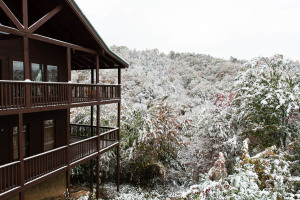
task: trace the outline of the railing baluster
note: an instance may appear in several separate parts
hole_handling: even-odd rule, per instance
[[[60,83],[26,82],[10,81],[4,81],[0,80],[0,110],[9,109],[24,109],[26,106],[26,99],[25,88],[27,84],[30,89],[29,96],[30,94],[29,100],[32,107],[39,107],[51,105],[60,105],[68,103],[68,89],[70,85],[71,91],[71,103],[85,103],[90,102],[97,101],[97,92],[99,89],[100,95],[100,100],[111,100],[120,98],[120,85],[103,85],[81,84]]]

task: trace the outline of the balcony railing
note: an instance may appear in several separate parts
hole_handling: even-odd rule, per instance
[[[105,127],[100,127],[101,131],[99,137],[97,136],[87,137],[83,132],[79,133],[76,133],[79,127],[91,130],[91,126],[86,125],[82,125],[72,124],[71,129],[72,134],[70,143],[70,161],[67,160],[68,156],[67,146],[63,146],[52,150],[28,157],[24,159],[24,179],[25,185],[45,177],[55,172],[59,172],[65,170],[69,162],[73,167],[81,163],[81,161],[86,161],[94,157],[99,153],[107,151],[109,147],[113,147],[118,144],[118,137],[119,129],[115,128]],[[15,162],[0,166],[0,200],[2,194],[13,190],[20,187],[20,161]],[[96,130],[96,126],[93,126],[92,129]],[[98,148],[97,141],[99,141],[99,152]]]
[[[66,157],[66,152],[67,146],[62,146],[64,147],[57,148],[40,154],[29,157],[24,159],[25,173],[25,183],[29,182],[42,176],[53,171],[57,170],[62,167],[66,166],[67,162]]]
[[[13,110],[53,106],[78,104],[83,103],[97,102],[115,100],[119,100],[121,96],[121,85],[110,85],[88,84],[57,83],[49,82],[6,81],[0,80],[0,110]]]
[[[18,161],[16,162],[15,162],[0,166],[0,194],[13,189],[19,186],[20,186],[20,179],[19,181],[20,173],[20,162]]]

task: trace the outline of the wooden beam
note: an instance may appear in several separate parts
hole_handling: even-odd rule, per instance
[[[20,186],[23,187],[25,183],[25,179],[24,162],[24,150],[23,145],[24,145],[23,128],[23,114],[19,114],[18,117],[18,149],[20,164],[20,175],[19,179],[20,183]],[[24,200],[24,192],[21,191],[19,194],[19,198],[20,200]]]
[[[116,151],[117,159],[116,157],[117,161],[116,172],[116,176],[117,192],[121,191],[120,190],[120,147],[118,144]]]
[[[103,55],[100,54],[99,56],[101,57],[101,61],[102,60],[107,63],[108,63],[109,66],[114,66],[115,62],[112,60]]]
[[[7,16],[19,30],[24,30],[24,27],[23,26],[11,11],[3,1],[4,0],[0,0],[0,6]]]
[[[48,37],[36,34],[30,34],[23,32],[20,31],[14,28],[8,27],[9,26],[0,25],[0,31],[6,33],[12,34],[20,36],[24,36],[27,35],[28,37],[28,38],[56,45],[64,47],[69,47],[69,48],[81,51],[92,54],[92,55],[96,55],[97,53],[96,51],[91,49],[87,48],[81,46],[66,42],[58,40]]]
[[[118,84],[121,84],[121,70],[122,69],[118,68]]]
[[[70,196],[71,183],[70,176],[71,167],[70,166],[70,109],[67,109],[66,126],[67,124],[67,139],[66,137],[67,141],[67,157],[66,155],[67,163],[66,180],[66,195],[68,200]]]
[[[99,199],[99,189],[100,183],[99,185],[100,177],[100,153],[101,155],[100,150],[100,105],[97,105],[97,115],[96,120],[97,118],[96,127],[96,134],[98,135],[97,146],[97,151],[98,153],[96,161],[97,162],[96,165],[96,181],[97,185],[96,192],[96,199]]]
[[[23,39],[23,44],[24,50],[23,48],[24,64],[24,79],[26,80],[30,80],[30,68],[29,51],[29,41],[28,37],[24,36]],[[25,87],[25,91],[26,97],[25,95],[26,108],[29,109],[31,108],[31,88],[29,84],[26,84]]]
[[[21,32],[17,29],[10,27],[2,25],[0,25],[0,31],[6,33],[12,34],[20,36],[23,36],[24,34],[25,33]]]
[[[116,175],[117,192],[119,192],[120,184],[120,146],[118,145],[116,150],[117,158],[116,174],[117,176]],[[117,138],[120,143],[120,128],[121,112],[121,99],[120,102],[118,104],[118,110],[117,125],[119,129],[118,128],[118,133]],[[118,68],[118,84],[121,84],[121,70],[122,69]],[[121,96],[121,89],[120,87],[119,94],[120,92],[120,98]]]
[[[73,56],[72,60],[77,62],[80,66],[85,67],[87,67],[89,64],[83,61],[75,56]]]
[[[89,65],[89,67],[90,65],[92,69],[93,67],[94,65],[95,67],[94,63],[96,62],[91,59],[86,57],[87,56],[80,55],[80,57],[81,59],[86,61]]]
[[[45,15],[31,26],[29,28],[29,32],[32,33],[35,31],[44,24],[48,21],[58,13],[62,10],[63,6],[61,5],[58,6],[51,11]]]
[[[97,104],[97,113],[96,120],[97,118],[96,127],[96,132],[98,136],[97,145],[97,151],[98,153],[96,166],[97,166],[97,174],[96,180],[97,178],[96,198],[97,200],[99,197],[99,184],[100,174],[99,176],[100,170],[100,163],[99,165],[100,159],[100,106],[101,105]],[[96,84],[100,83],[99,82],[99,56],[97,53],[95,62],[96,68]],[[101,88],[97,87],[96,92],[97,96],[97,100],[100,101],[100,89]]]
[[[38,40],[44,42],[56,45],[65,47],[69,47],[69,48],[85,52],[90,53],[95,55],[98,53],[94,50],[93,50],[77,45],[62,41],[51,38],[44,36],[36,34],[29,34],[28,37],[32,39]]]
[[[23,25],[25,30],[28,30],[28,0],[22,0],[22,7],[23,21]]]
[[[66,54],[67,58],[67,65],[68,77],[67,77],[69,82],[70,80],[71,82],[71,49],[69,48],[65,49],[67,50]]]
[[[96,55],[96,84],[100,83],[99,82],[99,75],[100,77],[99,72],[99,55]]]
[[[24,36],[23,41],[24,41],[23,46],[24,44],[24,79],[27,80],[25,79],[30,79],[30,68],[29,53],[29,41],[28,37]]]

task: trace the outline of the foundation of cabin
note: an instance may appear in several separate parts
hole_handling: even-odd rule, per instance
[[[62,197],[65,195],[66,191],[66,173],[62,173],[52,178],[26,190],[25,191],[24,195],[25,195],[24,199],[27,200],[42,200],[53,199],[57,197]],[[19,200],[19,195],[16,195],[12,197],[7,200]]]

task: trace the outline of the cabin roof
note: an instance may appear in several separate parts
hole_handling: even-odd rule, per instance
[[[79,13],[84,20],[84,21],[90,28],[97,37],[98,38],[96,38],[100,45],[101,45],[106,49],[108,53],[120,60],[124,65],[127,68],[129,65],[125,60],[115,53],[108,47],[99,34],[95,29],[94,27],[88,19],[84,14],[75,1],[76,0],[66,0],[72,2],[75,7],[76,7],[79,12]]]
[[[126,61],[115,53],[108,47],[74,0],[27,0],[24,2],[28,2],[28,31],[32,30],[28,37],[31,39],[38,39],[47,42],[47,38],[52,39],[52,42],[62,46],[69,46],[72,50],[72,69],[90,69],[95,67],[95,54],[99,55],[99,64],[100,68],[126,68],[130,65]],[[0,9],[0,23],[4,26],[12,28],[15,30],[9,29],[18,35],[26,34],[23,29],[24,27],[21,23],[23,22],[22,1],[18,0],[1,0],[3,5],[8,7],[11,10],[5,12],[4,10]],[[5,32],[0,33],[0,34],[2,38],[9,37],[11,36],[5,36]],[[7,16],[7,12],[11,12],[12,17]],[[99,10],[101,12],[100,7]]]

